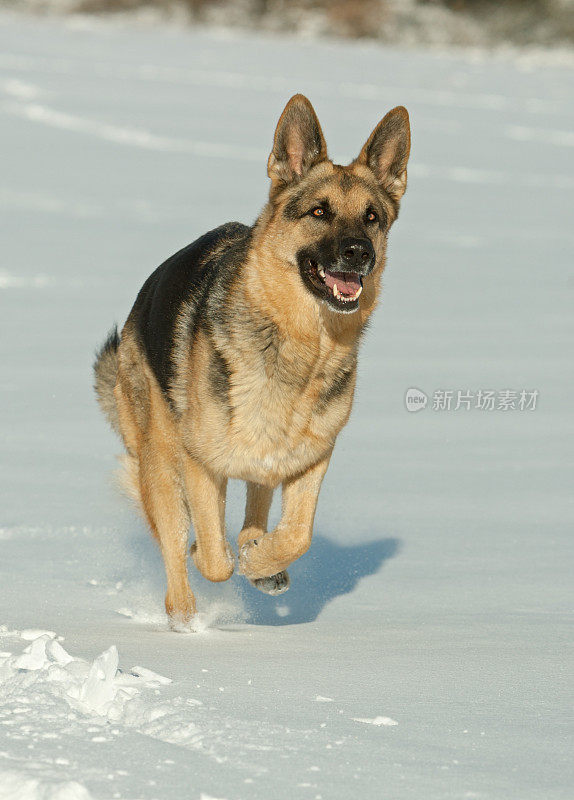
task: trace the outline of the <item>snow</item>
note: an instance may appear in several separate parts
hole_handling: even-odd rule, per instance
[[[0,14],[0,69],[2,253],[0,264],[0,435],[2,441],[0,547],[0,798],[14,800],[302,799],[563,800],[570,797],[572,554],[572,195],[572,68],[505,57],[407,52],[376,46],[162,29],[139,30]],[[113,486],[118,444],[98,412],[91,387],[91,355],[114,321],[123,321],[143,280],[166,256],[225,219],[253,220],[267,191],[265,159],[282,105],[298,90],[314,102],[334,158],[352,159],[384,111],[401,102],[410,108],[414,149],[407,196],[391,238],[382,304],[362,347],[356,406],[337,447],[321,493],[312,548],[290,571],[291,589],[279,598],[263,596],[238,575],[226,584],[209,584],[190,570],[201,613],[194,634],[168,632],[163,610],[164,579],[160,557],[140,518]],[[432,411],[435,390],[540,390],[536,411]],[[232,544],[241,525],[243,488],[233,483],[226,507]],[[405,393],[415,387],[430,399],[416,414],[405,410]]]
[[[15,772],[8,771],[0,774],[0,789],[3,800],[92,800],[92,796],[85,787],[75,781],[57,782],[43,782]]]
[[[74,658],[56,641],[48,634],[43,634],[34,639],[19,656],[3,656],[0,666],[2,678],[1,689],[4,699],[12,702],[20,692],[26,697],[30,692],[47,691],[50,696],[50,705],[53,695],[87,715],[95,714],[116,723],[126,717],[126,704],[144,688],[152,688],[171,683],[169,679],[145,668],[137,667],[128,672],[123,672],[118,669],[119,658],[117,648],[113,645],[100,655],[90,664],[84,660]],[[36,716],[40,715],[41,695],[36,699],[34,712]],[[152,709],[151,716],[156,719],[157,713]]]
[[[398,722],[389,717],[383,716],[378,716],[372,719],[366,718],[354,718],[354,722],[359,722],[376,726],[393,726],[398,725]]]

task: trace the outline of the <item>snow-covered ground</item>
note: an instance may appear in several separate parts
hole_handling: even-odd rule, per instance
[[[376,47],[159,30],[137,31],[84,23],[0,16],[1,389],[0,648],[0,799],[5,800],[209,800],[379,800],[564,800],[571,797],[572,446],[574,387],[572,375],[573,70],[502,59],[408,53]],[[401,102],[412,112],[413,150],[409,188],[391,242],[382,303],[363,348],[357,397],[351,423],[340,438],[320,499],[313,548],[292,568],[290,592],[276,599],[256,593],[238,575],[226,585],[211,585],[191,571],[202,611],[197,634],[179,635],[165,630],[162,562],[141,521],[114,489],[110,476],[120,447],[99,414],[91,390],[91,354],[114,320],[123,321],[142,281],[163,258],[222,220],[254,220],[267,189],[265,161],[277,118],[289,95],[302,90],[315,104],[335,159],[349,160],[387,109]],[[477,391],[538,390],[536,410],[433,410],[433,394],[440,390]],[[242,486],[232,486],[227,512],[232,541],[241,524]],[[426,391],[430,403],[419,413],[407,413],[403,397],[410,386]]]

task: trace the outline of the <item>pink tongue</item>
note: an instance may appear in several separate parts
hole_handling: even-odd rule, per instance
[[[336,282],[339,293],[346,296],[354,296],[359,289],[361,285],[359,274],[350,272],[345,273],[341,272],[334,273],[327,270],[326,269],[324,283],[332,290]]]

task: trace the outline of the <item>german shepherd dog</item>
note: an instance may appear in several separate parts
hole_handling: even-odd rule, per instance
[[[409,115],[404,107],[393,108],[379,123],[352,164],[343,167],[330,161],[319,121],[309,100],[300,94],[290,99],[279,120],[269,161],[270,197],[253,226],[229,222],[207,233],[168,259],[145,281],[120,335],[113,328],[95,360],[95,387],[101,408],[125,445],[123,481],[140,505],[161,549],[167,576],[166,610],[173,629],[185,628],[197,610],[186,572],[190,522],[196,535],[190,552],[201,575],[212,581],[226,581],[234,572],[234,555],[226,540],[224,515],[227,480],[232,477],[247,482],[245,521],[239,536],[239,570],[257,589],[275,595],[289,588],[287,567],[309,549],[318,495],[337,436],[349,418],[355,386],[358,345],[368,320],[377,303],[389,229],[396,218],[406,182],[410,140]],[[266,530],[273,490],[282,484],[282,517],[276,528]]]

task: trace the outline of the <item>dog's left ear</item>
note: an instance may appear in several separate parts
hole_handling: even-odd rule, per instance
[[[268,174],[272,182],[272,192],[280,189],[289,183],[301,179],[315,164],[327,159],[327,148],[317,116],[309,100],[300,93],[290,99],[281,115],[275,132],[273,148],[268,160]]]
[[[368,166],[389,195],[398,203],[406,189],[407,177],[406,169],[410,151],[410,128],[408,111],[403,107],[399,106],[388,112],[372,133],[355,162]]]

